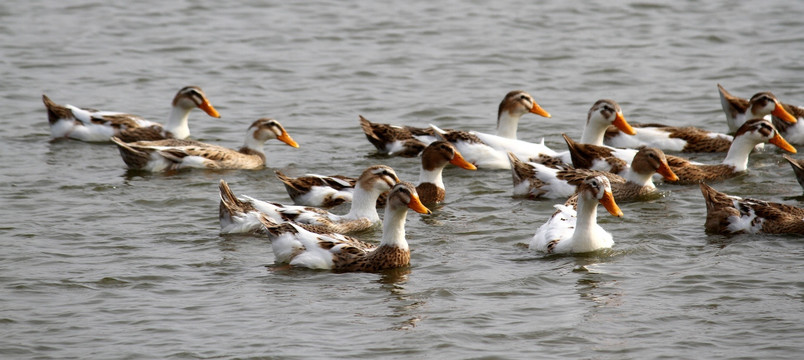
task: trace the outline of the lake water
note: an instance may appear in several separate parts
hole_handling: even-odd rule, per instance
[[[437,358],[580,358],[603,359],[694,358],[798,358],[804,350],[804,250],[801,236],[710,236],[704,233],[705,206],[697,186],[662,186],[668,196],[651,202],[622,204],[622,220],[599,211],[599,222],[615,237],[614,249],[585,256],[547,256],[527,249],[527,241],[552,212],[553,201],[514,199],[510,172],[446,169],[447,201],[431,215],[408,214],[407,236],[413,250],[410,268],[378,274],[303,270],[276,271],[269,242],[257,236],[219,236],[217,182],[226,178],[235,192],[269,200],[291,202],[274,172],[358,175],[368,165],[382,163],[393,167],[404,181],[418,180],[418,159],[379,157],[359,129],[358,113],[375,122],[494,131],[497,105],[507,91],[521,88],[531,93],[552,119],[526,115],[520,123],[519,137],[563,149],[562,132],[579,139],[588,108],[599,98],[616,99],[630,122],[658,122],[727,131],[715,84],[743,97],[768,89],[785,102],[804,105],[804,2],[662,1],[658,2],[478,1],[407,1],[346,3],[339,1],[132,1],[128,2],[11,0],[0,4],[0,90],[4,114],[0,120],[0,289],[0,357],[6,359]],[[194,110],[190,123],[194,138],[231,147],[240,146],[247,126],[258,117],[276,117],[300,145],[299,149],[268,142],[268,168],[258,171],[189,171],[170,175],[129,173],[113,145],[50,140],[42,93],[59,103],[130,112],[164,122],[174,93],[185,85],[200,85],[223,117],[216,120]],[[752,155],[749,174],[714,185],[726,193],[802,205],[802,190],[779,153],[769,151]],[[724,155],[695,155],[696,160],[715,163]],[[362,235],[366,239],[379,238],[379,231]]]

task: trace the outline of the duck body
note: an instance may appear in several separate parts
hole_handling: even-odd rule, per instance
[[[399,126],[387,124],[372,123],[361,115],[359,117],[362,130],[371,144],[374,145],[380,154],[391,156],[414,157],[418,156],[428,144],[438,139],[431,128],[419,128],[407,126]]]
[[[414,187],[410,183],[401,182],[391,189],[385,211],[382,240],[379,245],[374,245],[340,234],[322,234],[309,231],[297,224],[291,223],[276,224],[265,216],[261,217],[272,246],[277,262],[286,263],[292,266],[316,269],[328,269],[340,272],[362,271],[367,272],[374,272],[408,265],[410,261],[410,251],[405,232],[405,224],[408,208],[421,213],[429,213],[428,209],[419,201]]]
[[[611,127],[606,132],[605,144],[613,147],[624,148],[652,147],[667,151],[691,153],[698,152],[704,153],[715,152],[727,152],[733,139],[731,135],[713,132],[694,127],[677,127],[658,124],[633,124],[637,131],[635,135],[628,135],[615,128]]]
[[[217,169],[259,169],[264,167],[266,158],[263,148],[264,142],[272,138],[278,139],[293,147],[298,147],[297,143],[293,140],[276,120],[264,118],[252,123],[247,132],[244,146],[236,150],[192,140],[168,139],[152,141],[139,141],[131,143],[127,143],[116,137],[112,137],[112,141],[117,145],[123,159],[130,169],[157,172],[190,168]]]
[[[754,234],[758,233],[777,234],[804,234],[804,209],[784,204],[751,199],[745,199],[719,192],[704,183],[700,183],[701,190],[706,203],[707,213],[705,228],[708,233],[727,235],[745,233]]]
[[[557,210],[545,224],[541,225],[531,240],[529,248],[549,253],[584,253],[612,247],[614,243],[612,235],[598,225],[596,220],[598,203],[602,204],[612,215],[621,217],[622,213],[614,200],[608,179],[602,176],[590,176],[578,184],[577,211],[569,203],[555,206]]]
[[[749,156],[757,144],[768,142],[775,145],[789,152],[795,153],[796,149],[789,144],[779,134],[769,120],[761,119],[754,119],[745,122],[737,131],[731,146],[725,158],[721,164],[700,164],[678,157],[668,157],[668,162],[674,173],[678,176],[678,180],[674,181],[666,180],[665,183],[682,184],[692,184],[704,181],[708,182],[721,180],[733,177],[748,170]]]
[[[81,108],[71,105],[58,105],[45,95],[41,96],[47,110],[52,139],[67,138],[89,142],[109,142],[112,136],[116,136],[126,142],[145,140],[156,140],[173,138],[184,139],[190,136],[188,121],[190,111],[196,107],[205,111],[208,115],[218,118],[219,114],[211,104],[201,89],[195,86],[188,86],[180,90],[173,99],[171,113],[166,125],[146,120],[139,116],[125,113]]]
[[[225,181],[221,180],[219,187],[221,201],[220,210],[221,232],[226,233],[246,233],[262,230],[260,217],[266,217],[277,223],[290,222],[315,226],[322,232],[330,232],[345,233],[365,230],[380,222],[379,216],[376,209],[376,202],[380,194],[391,189],[399,180],[394,171],[389,167],[382,165],[376,165],[365,170],[358,179],[353,195],[353,200],[349,213],[342,215],[334,214],[319,208],[283,204],[259,200],[249,196],[235,197]]]

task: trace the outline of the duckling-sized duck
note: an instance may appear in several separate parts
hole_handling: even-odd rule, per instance
[[[296,178],[291,178],[277,171],[277,177],[284,183],[289,195],[297,205],[321,207],[326,207],[352,201],[352,194],[356,179],[340,175],[329,176],[313,175],[308,175]],[[421,157],[422,165],[418,184],[416,188],[421,200],[424,204],[436,204],[442,202],[445,196],[445,187],[442,176],[443,169],[448,164],[452,164],[468,170],[476,170],[475,166],[467,162],[457,150],[448,142],[441,140],[430,143],[422,152]],[[384,206],[386,197],[381,195],[377,202],[378,207]]]
[[[708,233],[727,235],[745,233],[754,234],[758,233],[777,234],[804,234],[804,209],[785,204],[769,202],[732,196],[719,192],[703,182],[699,184],[706,203],[707,213],[705,228]]]
[[[138,116],[124,113],[79,108],[71,105],[62,106],[55,103],[44,94],[42,98],[47,110],[50,126],[52,139],[69,138],[89,142],[109,142],[112,136],[116,136],[126,142],[146,140],[156,140],[172,138],[179,139],[184,139],[190,136],[188,120],[191,109],[200,108],[212,117],[219,118],[219,114],[206,97],[203,91],[198,86],[188,86],[181,89],[175,96],[172,102],[172,111],[165,125],[146,120]]]
[[[804,144],[804,126],[798,124],[797,118],[804,117],[804,108],[783,104],[770,92],[760,92],[748,99],[741,98],[734,96],[728,92],[718,83],[718,87],[722,108],[726,116],[728,126],[730,132],[734,132],[748,120],[758,118],[763,118],[771,114],[773,124],[785,139],[794,144]]]
[[[771,143],[784,150],[795,154],[797,150],[781,136],[769,120],[761,119],[753,119],[745,122],[735,133],[734,140],[725,158],[721,164],[699,164],[680,157],[668,157],[668,162],[672,170],[678,177],[677,181],[666,180],[665,183],[680,184],[692,184],[704,181],[708,182],[721,180],[733,177],[747,170],[749,156],[755,146],[761,143]]]
[[[291,266],[315,269],[329,269],[339,272],[373,272],[406,266],[410,261],[410,251],[405,232],[407,208],[426,215],[431,212],[419,201],[415,188],[409,183],[401,182],[394,186],[389,195],[384,217],[382,238],[378,246],[339,234],[322,234],[309,231],[294,223],[277,224],[265,216],[260,217],[267,231],[277,263],[286,263]]]
[[[798,160],[791,157],[785,154],[783,155],[784,159],[788,161],[793,169],[797,180],[800,185],[804,188],[804,160]]]
[[[360,116],[361,126],[368,139],[377,149],[382,154],[412,157],[417,155],[431,142],[437,140],[436,135],[431,128],[418,128],[406,126],[399,126],[386,124],[372,123]],[[534,113],[548,118],[552,116],[539,106],[530,94],[521,90],[515,90],[508,93],[501,102],[498,109],[497,130],[497,136],[509,139],[515,139],[520,118],[527,113]]]
[[[247,233],[261,230],[260,216],[266,216],[278,223],[288,221],[317,226],[324,232],[332,232],[343,233],[361,231],[369,228],[380,221],[376,208],[377,199],[382,193],[389,190],[400,181],[393,169],[384,165],[375,165],[366,169],[357,180],[350,210],[346,215],[339,215],[317,208],[282,204],[258,200],[248,196],[239,199],[234,196],[227,183],[222,179],[219,186],[221,200],[220,211],[221,233]]]
[[[259,169],[264,167],[266,159],[263,147],[265,142],[270,139],[277,139],[295,148],[299,146],[290,136],[278,121],[266,118],[262,118],[253,122],[247,131],[244,146],[236,150],[192,140],[169,139],[152,141],[139,141],[131,143],[127,143],[116,137],[112,137],[112,141],[117,145],[124,161],[130,169],[157,172],[187,168],[220,169]]]
[[[530,159],[537,162],[554,164],[569,163],[570,159],[568,151],[558,152],[544,145],[544,139],[539,143],[534,143],[487,134],[472,132],[451,131],[441,130],[431,125],[439,136],[453,143],[460,152],[465,155],[466,159],[481,168],[493,168],[506,169],[510,168],[510,163],[507,158],[507,152],[511,152],[521,158]],[[601,99],[594,103],[588,112],[586,124],[583,133],[581,142],[602,145],[606,128],[610,125],[620,128],[626,133],[633,134],[633,130],[626,120],[619,105],[615,101],[608,99]]]
[[[665,155],[661,150],[654,148],[641,148],[635,156],[630,166],[626,166],[622,172],[622,176],[604,171],[568,167],[557,169],[537,163],[524,162],[520,160],[513,154],[509,152],[509,157],[512,164],[515,196],[527,196],[533,198],[566,198],[576,193],[578,183],[584,178],[595,175],[604,176],[610,181],[614,197],[619,201],[634,201],[653,198],[659,194],[651,177],[657,172],[670,181],[678,180],[676,176],[667,163]]]
[[[598,203],[602,204],[613,216],[622,217],[623,213],[615,202],[609,180],[604,176],[591,176],[579,181],[575,180],[578,187],[577,210],[569,203],[555,205],[557,210],[546,223],[539,228],[529,244],[529,248],[549,253],[583,253],[612,247],[614,242],[611,234],[598,225],[596,220]]]

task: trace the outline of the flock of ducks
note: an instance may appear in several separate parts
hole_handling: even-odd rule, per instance
[[[219,183],[221,233],[256,233],[269,237],[277,261],[291,266],[342,271],[376,271],[404,266],[410,262],[410,250],[404,234],[407,209],[426,214],[431,212],[426,206],[443,202],[446,193],[442,172],[449,163],[465,169],[508,169],[512,172],[514,196],[565,200],[531,238],[530,247],[548,253],[582,253],[613,247],[613,236],[597,224],[597,204],[601,204],[612,216],[624,216],[616,201],[642,201],[662,197],[655,184],[699,184],[707,206],[706,232],[728,235],[742,233],[804,233],[804,209],[782,204],[727,195],[707,185],[746,172],[750,154],[769,143],[787,152],[797,153],[792,144],[804,145],[804,126],[799,121],[804,115],[804,108],[781,103],[770,92],[761,92],[748,99],[735,97],[718,84],[721,102],[731,135],[690,127],[629,123],[616,101],[601,98],[590,107],[581,139],[577,142],[564,134],[567,150],[552,150],[543,143],[516,139],[519,119],[529,113],[551,117],[526,91],[510,91],[499,105],[496,134],[440,128],[434,125],[420,128],[377,123],[360,116],[360,125],[367,139],[383,155],[421,158],[420,176],[417,185],[400,180],[392,168],[384,165],[369,166],[358,177],[310,175],[294,178],[277,171],[277,178],[282,182],[295,205],[261,200],[248,196],[237,197],[223,179]],[[231,149],[190,139],[189,115],[195,107],[216,118],[220,116],[199,86],[187,86],[175,95],[168,121],[163,125],[129,114],[60,105],[43,96],[53,138],[115,143],[129,169],[158,172],[191,168],[214,169],[261,169],[267,164],[263,143],[274,138],[294,148],[299,146],[277,120],[265,118],[254,121],[247,130],[243,147]],[[703,164],[665,153],[726,152],[721,164]],[[379,244],[364,242],[345,234],[366,230],[382,223],[382,237]],[[804,162],[785,155],[799,182],[804,188]],[[341,215],[329,212],[326,208],[350,202],[350,212]],[[386,208],[382,221],[376,208]]]

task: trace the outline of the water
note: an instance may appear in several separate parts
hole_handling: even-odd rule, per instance
[[[623,220],[600,213],[599,220],[616,238],[613,250],[586,256],[547,256],[527,250],[526,242],[552,212],[552,202],[512,199],[510,172],[446,169],[447,203],[432,216],[408,215],[407,230],[413,252],[411,268],[379,274],[339,274],[307,270],[273,271],[274,257],[264,238],[218,235],[217,181],[226,178],[236,193],[290,202],[273,171],[355,175],[372,163],[391,165],[403,179],[416,181],[419,164],[413,159],[378,157],[359,129],[358,113],[373,121],[493,131],[498,101],[511,89],[527,89],[554,118],[525,116],[518,135],[562,149],[561,132],[579,139],[586,111],[599,97],[618,100],[629,121],[690,125],[726,131],[715,84],[743,97],[769,89],[784,101],[804,105],[804,24],[800,2],[771,1],[761,4],[718,1],[610,2],[595,4],[560,1],[437,2],[409,1],[351,4],[335,1],[291,2],[232,1],[128,2],[11,0],[0,4],[0,87],[4,115],[0,121],[0,230],[3,250],[0,254],[0,357],[49,359],[252,358],[585,358],[608,359],[683,358],[797,358],[801,355],[803,283],[800,236],[709,236],[704,233],[705,205],[697,187],[664,187],[669,196],[652,202],[621,205]],[[167,119],[170,99],[181,86],[200,85],[223,117],[215,120],[196,110],[190,117],[194,138],[233,147],[240,146],[247,124],[266,115],[280,120],[301,146],[298,150],[273,142],[267,144],[269,168],[260,171],[186,172],[170,175],[128,173],[114,146],[65,141],[50,142],[41,93],[60,103],[133,112],[155,120]],[[714,187],[730,193],[801,205],[801,189],[781,156],[773,151],[752,155],[750,174],[718,184]],[[696,160],[716,163],[723,155],[699,155]]]

